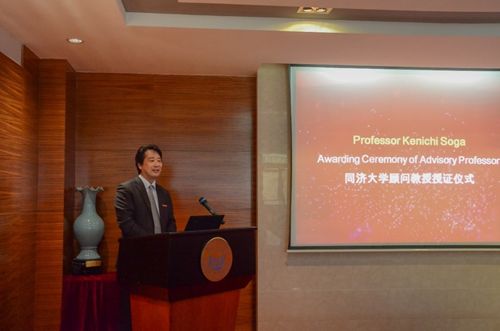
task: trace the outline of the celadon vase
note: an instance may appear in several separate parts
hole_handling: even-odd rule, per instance
[[[98,193],[103,191],[103,187],[77,187],[77,191],[82,192],[83,201],[82,212],[76,219],[73,225],[74,234],[80,246],[80,251],[76,259],[79,260],[96,260],[101,259],[97,249],[99,244],[102,239],[104,232],[104,223],[102,219],[96,212],[96,197]]]

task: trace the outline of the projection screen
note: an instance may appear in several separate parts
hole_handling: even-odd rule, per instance
[[[290,71],[292,167],[290,249],[413,249],[417,248],[478,249],[500,249],[500,70],[351,67],[327,67],[291,65]]]

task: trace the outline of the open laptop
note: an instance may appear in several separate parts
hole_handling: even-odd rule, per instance
[[[218,229],[223,222],[224,215],[205,215],[203,216],[190,216],[184,231],[212,230]]]

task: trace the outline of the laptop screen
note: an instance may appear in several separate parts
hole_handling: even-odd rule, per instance
[[[201,216],[190,216],[184,231],[188,231],[209,230],[218,229],[223,222],[224,215],[205,215]]]

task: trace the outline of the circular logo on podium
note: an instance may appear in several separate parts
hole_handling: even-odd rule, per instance
[[[201,259],[201,266],[202,272],[207,279],[213,282],[216,282],[224,279],[229,272],[231,268],[233,260],[233,256],[231,248],[226,240],[220,237],[214,237],[207,242],[202,250]]]

